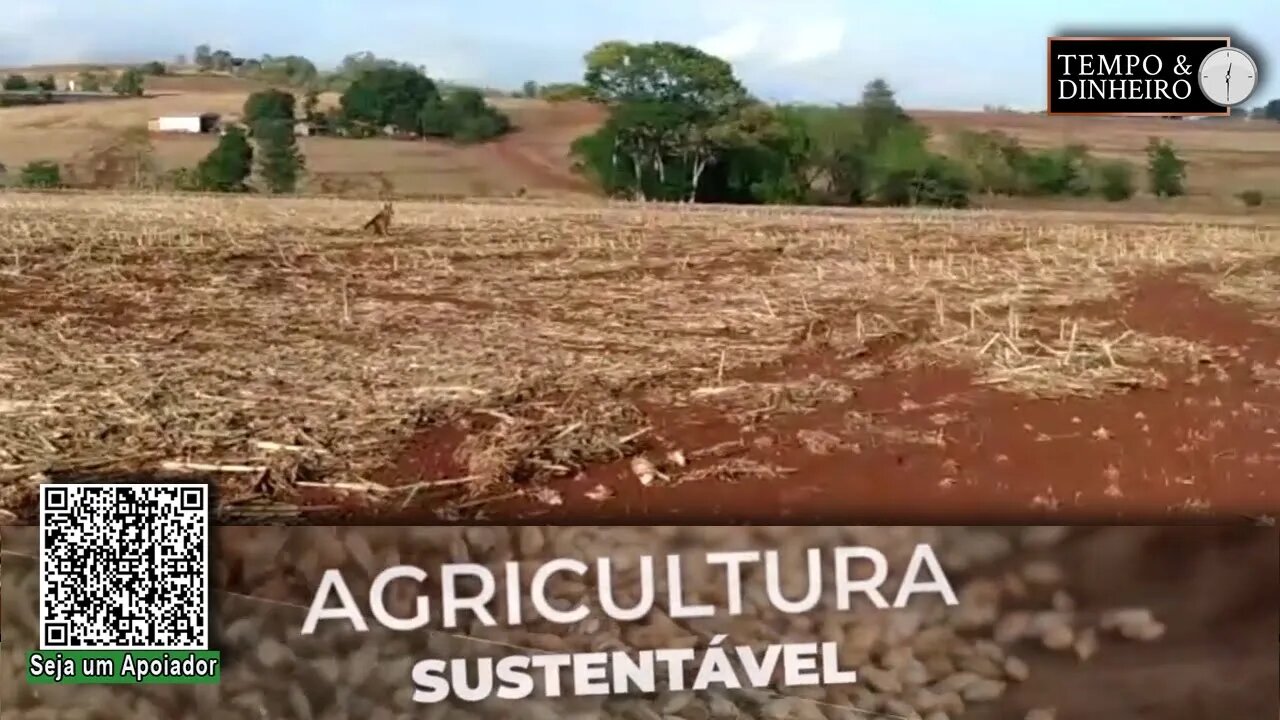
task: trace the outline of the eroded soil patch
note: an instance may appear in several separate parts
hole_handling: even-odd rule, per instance
[[[852,382],[839,372],[858,369],[826,352],[793,356],[766,381],[817,384],[823,380],[847,382],[851,398],[819,403],[805,411],[773,415],[767,423],[736,422],[706,408],[649,408],[658,458],[675,448],[694,459],[669,487],[642,487],[626,460],[596,467],[576,479],[553,484],[565,502],[554,507],[526,499],[493,510],[494,519],[530,515],[551,521],[604,520],[769,521],[780,517],[792,521],[835,522],[851,517],[917,522],[944,522],[977,517],[1005,520],[1039,514],[1058,519],[1139,521],[1173,514],[1186,517],[1245,516],[1264,507],[1280,507],[1280,386],[1265,381],[1267,368],[1280,367],[1280,333],[1254,322],[1246,309],[1213,299],[1197,286],[1171,275],[1136,280],[1120,305],[1120,317],[1135,331],[1185,338],[1215,349],[1197,363],[1162,367],[1166,387],[1146,387],[1098,398],[1035,399],[976,386],[967,371],[943,368],[885,369],[875,376]],[[679,480],[687,474],[700,476],[696,483]]]

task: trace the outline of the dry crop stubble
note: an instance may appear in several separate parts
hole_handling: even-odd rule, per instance
[[[627,457],[645,445],[645,398],[686,404],[734,393],[765,400],[740,407],[767,420],[777,389],[733,377],[741,369],[777,361],[805,344],[818,343],[852,359],[850,385],[886,366],[964,365],[983,383],[1036,396],[1091,395],[1161,380],[1152,363],[1196,359],[1208,351],[1190,339],[1150,336],[1097,313],[1128,276],[1170,267],[1210,268],[1201,279],[1248,277],[1280,253],[1275,226],[1261,222],[1154,224],[1067,214],[858,212],[619,205],[402,203],[392,235],[375,239],[356,232],[370,206],[352,201],[147,195],[9,194],[0,199],[0,318],[0,373],[5,380],[0,470],[6,479],[2,507],[22,507],[35,480],[52,475],[163,470],[220,474],[227,506],[265,496],[286,506],[301,500],[313,483],[399,502],[450,501],[519,491],[508,483],[576,473],[585,465]],[[458,450],[459,475],[390,488],[370,482],[415,428],[454,425],[469,435]],[[817,392],[837,398],[849,388],[826,386]],[[804,405],[806,392],[794,387],[787,397]]]

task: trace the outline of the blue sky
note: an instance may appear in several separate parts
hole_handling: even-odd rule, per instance
[[[528,78],[543,82],[580,78],[582,53],[601,39],[669,40],[694,44],[731,60],[743,80],[757,95],[776,100],[840,101],[854,99],[865,82],[878,75],[887,78],[907,107],[976,109],[990,103],[1037,110],[1044,103],[1045,37],[1065,29],[1096,33],[1191,34],[1228,32],[1260,59],[1263,85],[1253,99],[1280,97],[1280,0],[1049,2],[1001,0],[870,2],[847,0],[364,0],[219,0],[205,4],[165,0],[4,0],[4,25],[0,27],[0,65],[80,61],[127,61],[174,56],[204,42],[244,55],[299,53],[327,66],[351,51],[365,50],[426,66],[431,75],[512,88]]]

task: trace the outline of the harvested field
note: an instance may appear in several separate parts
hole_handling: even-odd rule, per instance
[[[402,203],[389,238],[357,234],[373,204],[338,200],[12,194],[0,198],[0,414],[0,508],[30,518],[33,487],[42,479],[176,475],[217,480],[227,518],[322,520],[512,518],[631,520],[889,519],[919,523],[955,517],[1086,519],[1255,516],[1275,511],[1280,443],[1280,219],[1002,212],[927,213],[536,204]]]
[[[302,193],[371,199],[390,192],[396,197],[510,197],[521,191],[532,197],[591,196],[596,191],[573,170],[568,147],[578,136],[589,133],[602,121],[600,108],[586,103],[556,103],[507,98],[494,101],[515,122],[516,130],[498,141],[469,146],[440,141],[408,141],[378,138],[357,141],[334,137],[306,137],[299,142],[309,165]],[[259,87],[252,82],[219,76],[170,76],[149,79],[149,97],[101,102],[0,108],[0,161],[13,169],[35,160],[53,160],[80,167],[92,149],[116,142],[123,131],[144,126],[155,116],[215,112],[227,117],[238,116],[249,93]],[[216,144],[216,135],[152,134],[155,161],[162,171],[195,166]],[[327,92],[320,97],[321,108],[338,104],[338,95]]]

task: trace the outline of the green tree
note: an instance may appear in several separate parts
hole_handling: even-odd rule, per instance
[[[868,196],[869,155],[864,137],[861,108],[853,107],[802,107],[795,110],[804,120],[811,143],[812,161],[817,170],[819,184],[824,187],[824,199],[838,204],[861,204]]]
[[[388,69],[409,70],[425,75],[425,71],[422,67],[386,58],[379,58],[374,53],[366,51],[347,54],[341,62],[339,68],[339,74],[345,75],[352,79],[369,72],[380,69]]]
[[[707,199],[719,201],[783,204],[808,202],[812,196],[818,168],[814,161],[814,144],[802,116],[785,108],[776,108],[754,101],[733,113],[718,125],[713,135],[718,142],[715,164],[711,166],[712,180],[698,183]],[[697,200],[698,196],[690,194],[689,200]]]
[[[1264,118],[1276,121],[1280,121],[1280,98],[1269,100],[1262,108],[1262,115]]]
[[[100,92],[102,88],[99,76],[91,72],[83,71],[78,74],[78,84],[81,91],[88,92]]]
[[[5,79],[3,83],[3,89],[9,91],[24,91],[30,89],[30,84],[28,80],[24,75],[18,74],[10,74]]]
[[[538,83],[532,80],[527,80],[522,84],[521,94],[527,98],[537,98],[539,94],[539,88]]]
[[[505,133],[510,129],[510,122],[506,115],[487,104],[482,93],[472,88],[460,88],[443,97],[433,97],[423,106],[417,117],[417,126],[421,135],[452,138],[461,142],[481,142]]]
[[[916,152],[910,139],[922,133],[923,129],[914,126],[910,118],[897,104],[892,90],[884,80],[876,79],[865,85],[860,103],[852,107],[823,108],[809,107],[801,109],[813,141],[812,148],[828,200],[843,204],[862,204],[877,194],[903,194],[889,191],[888,187],[877,189],[874,185],[891,180],[883,171],[877,179],[876,158],[885,142],[897,131],[896,147],[881,159],[881,166],[896,153]],[[911,183],[903,178],[898,184],[906,187]],[[919,155],[920,162],[924,162],[925,155]]]
[[[200,44],[195,48],[193,56],[193,61],[198,68],[204,72],[213,68],[212,50],[208,44]]]
[[[1148,160],[1147,171],[1150,191],[1158,197],[1171,197],[1183,195],[1185,191],[1186,163],[1177,153],[1173,145],[1168,141],[1153,137],[1149,139],[1146,151]]]
[[[1090,160],[1087,147],[1075,144],[1056,149],[1028,153],[1022,163],[1022,171],[1026,174],[1025,191],[1037,195],[1061,195],[1082,196],[1088,194],[1091,188],[1091,179],[1089,171]]]
[[[22,168],[19,178],[19,185],[28,188],[57,188],[62,186],[61,168],[56,162],[45,160],[30,162]]]
[[[55,78],[52,74],[48,74],[43,78],[36,82],[36,88],[46,92],[54,92],[57,88],[57,83]]]
[[[322,119],[319,109],[319,100],[320,92],[318,88],[313,85],[307,88],[304,96],[303,109],[304,119],[310,123],[320,123]]]
[[[761,178],[760,197],[767,202],[809,202],[814,201],[823,172],[821,148],[804,113],[791,106],[771,108],[777,123],[777,131],[763,143],[772,153],[771,161],[777,164]]]
[[[867,151],[874,154],[880,145],[896,127],[908,120],[907,115],[897,103],[894,93],[885,80],[878,78],[869,82],[864,88],[859,106],[861,113],[860,119],[863,130],[862,135]]]
[[[361,74],[353,80],[342,94],[340,101],[343,117],[349,124],[366,126],[379,130],[385,126],[392,125],[402,131],[421,135],[420,116],[423,109],[430,101],[439,97],[438,89],[432,81],[416,69],[401,67],[378,67]]]
[[[901,122],[890,127],[879,142],[870,160],[869,185],[872,200],[885,205],[963,207],[968,203],[969,182],[962,167],[950,159],[932,152],[927,147],[928,131],[915,123]]]
[[[618,164],[616,158],[629,160],[634,192],[645,197],[697,197],[705,170],[716,161],[725,144],[725,132],[734,114],[748,104],[749,97],[728,63],[693,47],[665,42],[637,44],[612,40],[596,46],[585,55],[584,83],[595,100],[611,105],[609,126],[601,130],[612,139],[611,163]]]
[[[1106,200],[1114,202],[1126,200],[1133,196],[1135,191],[1132,166],[1121,159],[1100,164],[1098,168],[1098,180],[1097,184],[1099,192]]]
[[[276,56],[264,55],[255,68],[244,68],[258,78],[268,82],[281,83],[297,86],[305,86],[316,81],[319,77],[319,72],[314,63],[305,57],[296,55]]]
[[[259,122],[252,130],[257,144],[256,156],[258,173],[270,193],[291,193],[295,191],[305,169],[305,161],[299,148],[292,122],[277,119],[268,119]]]
[[[243,107],[243,120],[250,127],[256,127],[257,123],[264,120],[280,120],[292,123],[295,118],[296,97],[288,92],[276,89],[268,89],[252,93],[246,100]]]
[[[113,86],[113,92],[118,95],[139,97],[143,95],[143,74],[136,68],[129,68],[122,72],[117,78]]]
[[[704,113],[714,115],[741,105],[747,97],[745,89],[734,75],[732,67],[728,62],[690,46],[667,42],[635,44],[621,41],[609,41],[598,45],[585,55],[584,83],[595,99],[608,103],[639,102],[669,102],[696,108]]]
[[[199,189],[217,192],[244,192],[248,189],[246,183],[253,170],[254,151],[247,138],[244,130],[238,126],[232,126],[227,128],[216,146],[195,168],[195,178]]]
[[[218,49],[211,53],[210,58],[212,69],[219,72],[225,72],[230,70],[233,65],[233,57],[231,53],[224,49]]]
[[[456,131],[461,119],[456,113],[453,105],[440,96],[431,97],[422,107],[417,118],[418,129],[421,135],[432,137],[451,137]]]
[[[154,76],[161,76],[166,75],[168,71],[165,65],[158,61],[151,61],[144,64],[141,68],[141,70],[144,74]]]
[[[491,111],[464,118],[459,124],[452,136],[454,140],[464,143],[480,143],[501,136],[509,130],[510,125],[506,116],[495,111]]]
[[[953,138],[953,148],[956,159],[966,167],[974,190],[988,195],[1014,195],[1023,191],[1025,184],[1024,173],[1027,155],[1016,139],[998,131],[979,132],[962,131]]]
[[[408,70],[424,76],[426,71],[422,67],[385,58],[380,58],[368,51],[348,54],[344,57],[336,71],[328,74],[324,77],[325,88],[342,93],[358,78],[366,73],[381,69]]]

